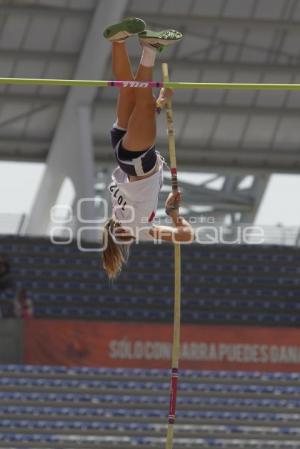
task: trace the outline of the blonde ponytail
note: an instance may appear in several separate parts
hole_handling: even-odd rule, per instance
[[[133,239],[130,237],[123,237],[118,235],[118,237],[113,236],[113,230],[116,224],[112,218],[105,225],[103,230],[102,245],[102,255],[103,267],[109,279],[114,280],[118,275],[122,271],[123,265],[127,263],[129,256],[129,246]]]

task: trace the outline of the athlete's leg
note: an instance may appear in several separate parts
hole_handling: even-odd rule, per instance
[[[112,52],[112,63],[114,75],[117,80],[133,80],[133,76],[129,59],[125,43],[126,39],[131,36],[136,35],[145,29],[145,22],[141,19],[133,17],[129,17],[124,19],[117,23],[109,26],[105,29],[103,34],[105,38],[112,42],[113,47]],[[133,109],[135,100],[134,94],[130,88],[120,88],[117,107],[117,125],[121,128],[127,129],[128,121]]]
[[[127,50],[125,41],[121,41],[117,42],[112,42],[112,62],[113,72],[116,80],[134,80],[133,75]],[[118,127],[125,129],[128,127],[128,122],[134,108],[135,100],[135,96],[134,92],[132,88],[120,88],[117,103],[117,121],[116,123]]]
[[[127,132],[123,139],[122,143],[124,148],[131,151],[141,151],[151,147],[155,143],[156,131],[155,104],[155,100],[152,93],[152,88],[137,88],[133,90],[135,97],[135,101],[134,108],[128,123]],[[156,54],[156,50],[143,45],[143,51],[140,64],[135,79],[137,81],[151,81],[153,78],[153,70]]]
[[[127,132],[122,140],[122,144],[125,149],[132,151],[141,151],[152,147],[155,142],[156,134],[156,119],[155,115],[156,109],[156,103],[151,88],[134,88],[135,98],[135,105],[128,123]],[[139,34],[141,44],[143,49],[140,64],[135,79],[137,81],[152,81],[153,77],[153,69],[157,52],[161,52],[164,47],[178,41],[182,38],[182,34],[174,30],[168,30],[161,32],[145,31]]]

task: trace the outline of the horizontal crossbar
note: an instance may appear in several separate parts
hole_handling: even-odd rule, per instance
[[[0,84],[13,85],[38,85],[61,86],[96,87],[114,87],[118,88],[122,87],[141,88],[145,88],[149,87],[154,88],[158,88],[165,87],[175,89],[207,89],[230,90],[279,90],[300,91],[300,84],[279,84],[257,83],[203,83],[181,82],[157,82],[153,81],[149,82],[125,81],[78,80],[52,79],[19,78],[0,78]]]

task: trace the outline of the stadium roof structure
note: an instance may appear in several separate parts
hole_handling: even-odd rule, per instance
[[[140,16],[153,28],[178,28],[185,34],[184,40],[161,55],[160,60],[169,64],[172,81],[214,82],[300,83],[299,67],[300,3],[294,0],[271,0],[251,0],[244,2],[237,0],[154,0],[150,2],[142,0],[11,0],[0,3],[0,77],[15,77],[87,79],[111,79],[110,46],[102,37],[102,29],[106,24],[125,16]],[[210,176],[181,181],[187,216],[201,209],[221,222],[229,218],[231,223],[252,222],[271,173],[300,173],[299,128],[300,92],[276,91],[256,91],[188,90],[175,92],[174,107],[178,165],[179,171],[210,174]],[[83,137],[93,149],[93,169],[107,173],[114,164],[109,139],[109,131],[113,121],[117,93],[115,89],[37,86],[6,86],[0,85],[0,160],[47,162],[59,171],[61,160],[54,157],[59,151],[70,156],[78,141],[78,114],[81,118]],[[43,214],[42,204],[47,196],[50,205],[57,196],[57,189],[50,190],[55,183],[59,184],[62,174],[55,178],[53,169],[50,176],[45,175],[33,212],[40,210],[30,227],[44,229],[40,218]],[[81,180],[87,172],[77,167],[70,174],[79,197],[92,189]],[[159,117],[157,148],[167,156],[166,122]],[[128,43],[133,65],[138,66],[140,46],[132,39]],[[158,63],[155,75],[156,80],[161,80],[161,69]]]

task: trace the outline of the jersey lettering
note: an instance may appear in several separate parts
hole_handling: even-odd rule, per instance
[[[116,187],[117,189],[117,184],[113,183],[112,182],[109,186],[109,190],[112,194],[114,191]]]
[[[117,202],[119,206],[122,206],[122,210],[125,211],[125,207],[127,204],[127,203],[124,199],[123,195],[118,195],[119,191],[118,185],[115,183],[113,183],[109,185],[109,191],[113,194],[113,198],[116,198]]]

